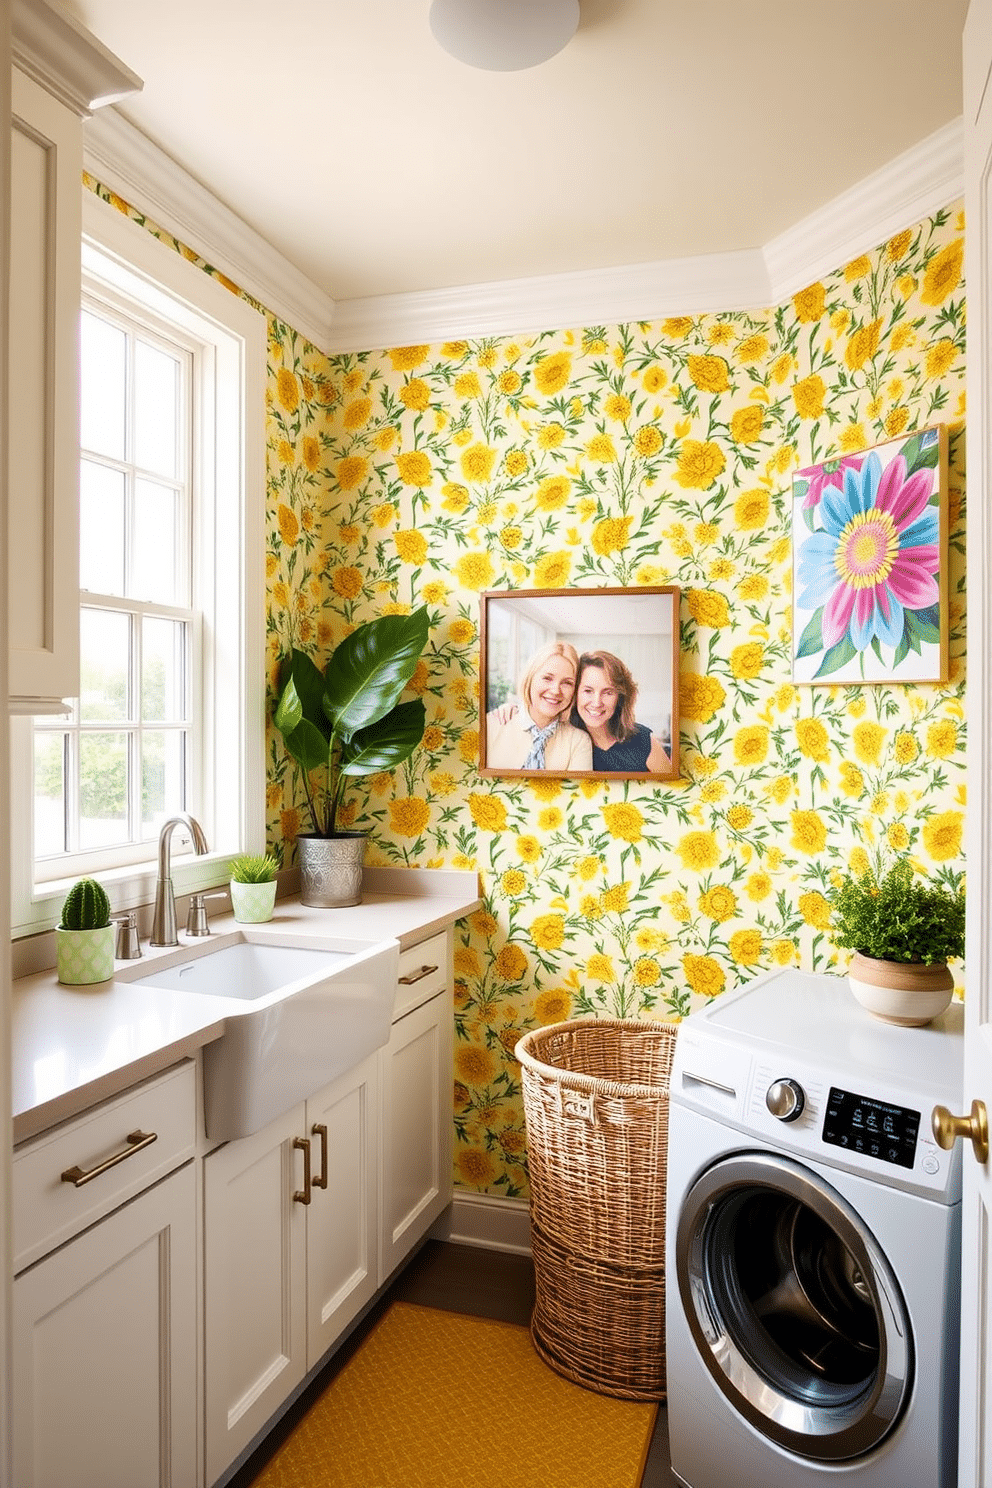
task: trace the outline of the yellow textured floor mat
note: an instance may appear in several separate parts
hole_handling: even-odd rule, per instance
[[[596,1395],[559,1377],[537,1358],[527,1328],[404,1303],[395,1303],[255,1480],[254,1488],[638,1488],[658,1406]]]

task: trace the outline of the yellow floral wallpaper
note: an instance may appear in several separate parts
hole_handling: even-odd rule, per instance
[[[291,643],[321,656],[362,619],[427,603],[433,624],[428,652],[412,683],[428,708],[425,742],[407,765],[350,793],[345,820],[370,832],[369,863],[477,869],[485,903],[456,933],[455,1163],[457,1185],[506,1196],[526,1195],[525,1141],[515,1041],[534,1025],[582,1015],[673,1018],[770,967],[843,971],[829,938],[828,890],[838,874],[880,850],[900,853],[953,887],[961,881],[965,788],[964,687],[964,356],[963,213],[943,210],[773,308],[414,346],[328,358],[279,321],[269,318],[267,573],[269,687]],[[478,775],[478,594],[488,588],[672,584],[682,586],[681,780],[675,783],[484,779]],[[791,472],[941,421],[950,429],[951,678],[947,686],[794,686],[791,681]],[[270,730],[267,799],[270,847],[282,853],[306,820],[295,768]]]

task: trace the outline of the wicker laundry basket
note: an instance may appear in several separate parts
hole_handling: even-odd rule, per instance
[[[666,1387],[664,1342],[666,1181],[669,1081],[677,1031],[673,1025],[622,1020],[586,1019],[552,1025],[524,1035],[514,1050],[521,1064],[530,1184],[531,1239],[537,1289],[530,1333],[538,1353],[559,1374],[600,1393],[636,1400],[664,1400]]]

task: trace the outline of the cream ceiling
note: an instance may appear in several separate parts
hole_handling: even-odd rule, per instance
[[[945,125],[961,113],[961,33],[968,0],[581,0],[580,30],[562,54],[532,71],[490,74],[458,63],[439,49],[428,28],[429,0],[70,0],[69,10],[144,80],[144,91],[120,105],[124,115],[335,300],[757,249]]]

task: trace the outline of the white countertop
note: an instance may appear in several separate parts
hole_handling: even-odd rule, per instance
[[[86,988],[60,985],[53,969],[17,979],[13,982],[12,1035],[13,1132],[17,1144],[188,1056],[223,1033],[226,1019],[218,1014],[218,1000],[194,994],[140,986],[119,977]],[[446,928],[479,906],[475,874],[437,874],[438,892],[408,894],[367,892],[359,906],[339,909],[304,908],[294,897],[277,901],[273,918],[261,929],[369,941],[397,939],[402,950]],[[155,959],[172,953],[143,945],[143,959],[116,963],[124,977],[154,970]],[[218,933],[238,928],[231,915],[211,917],[211,929]],[[180,944],[205,947],[204,938],[189,939],[180,931]],[[431,875],[416,873],[418,891]]]

